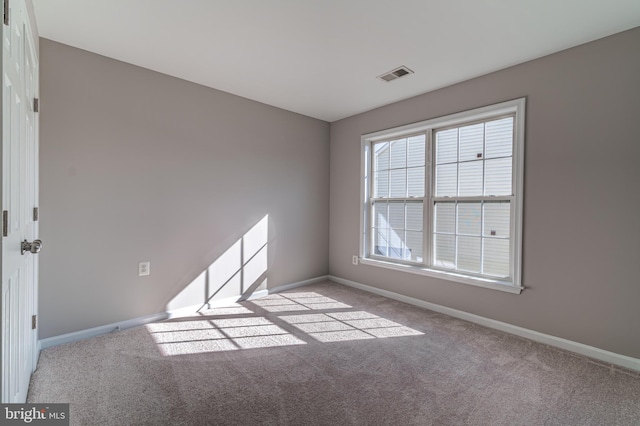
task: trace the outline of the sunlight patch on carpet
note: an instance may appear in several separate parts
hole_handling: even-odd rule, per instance
[[[302,293],[288,293],[271,295],[267,297],[250,301],[255,305],[269,312],[281,312],[292,311],[315,310],[338,309],[349,309],[351,306],[314,292],[306,292]]]
[[[146,326],[158,346],[161,353],[166,356],[237,350],[242,349],[262,348],[295,345],[306,344],[304,342],[273,323],[264,317],[247,317],[241,318],[206,320],[185,320],[150,324]]]
[[[375,315],[365,311],[352,311],[348,312],[335,312],[323,314],[288,315],[278,317],[282,320],[301,330],[320,342],[331,342],[378,338],[399,337],[423,335],[423,333],[400,324]]]
[[[310,343],[319,343],[342,342],[383,338],[417,336],[423,333],[366,311],[356,310],[349,305],[315,292],[273,294],[262,298],[234,304],[225,319],[215,316],[204,318],[186,318],[145,325],[162,354],[167,356],[299,345]],[[225,307],[218,307],[219,312],[224,312]]]

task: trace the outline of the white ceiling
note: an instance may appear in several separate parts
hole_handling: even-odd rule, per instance
[[[625,30],[640,26],[640,0],[238,0],[33,0],[39,32],[42,37],[302,114],[328,121],[333,121]],[[401,65],[411,68],[416,73],[389,83],[382,82],[375,77]]]

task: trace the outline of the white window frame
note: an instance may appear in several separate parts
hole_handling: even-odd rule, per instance
[[[380,267],[443,279],[460,283],[519,294],[523,290],[522,281],[522,244],[523,212],[525,109],[525,97],[513,100],[393,128],[366,134],[361,136],[361,189],[359,258],[361,264]],[[475,122],[485,121],[514,114],[514,136],[512,158],[512,193],[509,199],[512,204],[511,215],[511,263],[510,280],[492,279],[462,272],[440,269],[431,265],[432,259],[433,232],[432,228],[434,199],[433,188],[433,136],[435,131],[443,128],[461,126]],[[372,182],[371,181],[372,162],[371,148],[373,143],[417,134],[425,132],[426,136],[425,194],[423,209],[424,215],[423,240],[425,265],[417,265],[406,262],[382,258],[370,255],[371,203]]]

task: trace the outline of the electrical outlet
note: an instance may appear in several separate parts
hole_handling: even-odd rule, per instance
[[[352,257],[352,264],[354,265],[358,265],[359,261],[359,257],[355,255],[353,256]]]
[[[139,262],[138,267],[138,276],[146,276],[150,275],[150,261],[145,261],[143,262]]]

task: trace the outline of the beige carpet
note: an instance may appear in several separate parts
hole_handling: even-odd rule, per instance
[[[339,285],[327,282],[208,312],[203,316],[174,319],[44,350],[31,383],[28,401],[35,403],[71,402],[71,425],[640,425],[640,374],[600,365],[591,360],[487,328]]]

